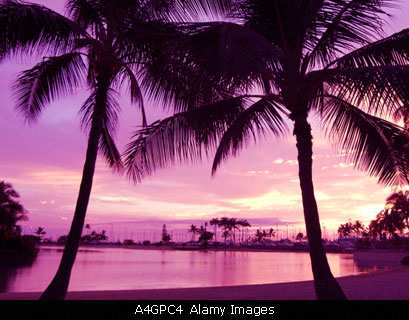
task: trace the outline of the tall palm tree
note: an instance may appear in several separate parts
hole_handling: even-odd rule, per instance
[[[389,185],[408,183],[408,136],[406,131],[397,124],[387,121],[400,110],[407,108],[409,88],[409,30],[404,30],[387,37],[383,37],[383,27],[388,15],[386,10],[397,2],[392,0],[234,0],[225,2],[226,7],[232,2],[231,12],[237,23],[210,24],[192,32],[192,41],[197,44],[197,49],[190,52],[191,59],[199,65],[205,65],[218,76],[237,81],[253,80],[254,86],[244,86],[233,95],[215,97],[214,102],[188,108],[137,132],[125,155],[129,175],[138,178],[175,162],[198,159],[216,149],[212,170],[213,175],[222,162],[231,156],[235,156],[251,140],[269,133],[279,137],[286,133],[288,124],[292,122],[298,156],[299,178],[316,295],[320,299],[346,299],[345,295],[331,272],[323,245],[320,223],[312,176],[313,137],[308,117],[311,113],[317,114],[331,140],[356,167],[378,177],[380,183]],[[198,50],[206,39],[208,46],[207,50]],[[246,37],[255,30],[259,36]],[[246,50],[239,50],[243,43],[247,44]],[[252,56],[247,53],[256,48]]]
[[[195,241],[195,237],[198,232],[199,234],[199,228],[195,225],[192,224],[189,229],[188,232],[192,234],[192,236],[191,241],[193,242]]]
[[[217,242],[217,229],[219,221],[219,219],[217,218],[212,218],[209,222],[210,225],[213,226],[214,226],[214,234],[215,242]]]
[[[245,219],[242,219],[230,218],[230,223],[233,230],[233,241],[235,244],[236,240],[236,235],[235,237],[236,230],[239,231],[240,231],[240,228],[245,227],[249,227],[251,226],[249,222]]]
[[[105,158],[109,166],[119,172],[122,167],[121,158],[114,141],[114,137],[120,105],[117,100],[119,91],[126,85],[132,103],[136,104],[140,109],[143,127],[147,125],[142,95],[142,90],[150,97],[162,98],[161,102],[174,102],[181,105],[186,98],[180,95],[176,97],[169,93],[168,86],[161,83],[152,84],[150,74],[158,68],[157,61],[172,48],[171,44],[181,35],[174,21],[180,18],[181,3],[169,0],[66,0],[66,16],[60,14],[40,5],[11,0],[0,1],[0,58],[18,55],[24,56],[33,53],[44,57],[32,68],[21,73],[14,87],[17,98],[17,108],[30,121],[37,119],[46,104],[62,95],[72,93],[79,86],[85,84],[90,93],[80,110],[82,115],[81,125],[88,131],[88,142],[84,167],[73,219],[62,258],[55,277],[42,295],[42,299],[62,299],[66,294],[72,269],[78,249],[92,187],[96,161],[99,151]],[[206,8],[190,6],[188,1],[181,1],[187,13],[191,8],[190,17],[206,12]],[[200,4],[200,0],[194,2]],[[195,96],[191,94],[189,99]]]

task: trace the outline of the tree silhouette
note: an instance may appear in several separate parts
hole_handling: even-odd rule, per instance
[[[358,220],[357,219],[354,223],[350,222],[344,223],[346,224],[341,224],[338,229],[338,233],[340,237],[347,238],[353,235],[357,237],[361,236],[363,233],[367,231],[367,230],[362,222]]]
[[[87,148],[80,186],[72,223],[60,264],[54,278],[43,294],[41,299],[61,299],[65,297],[78,248],[91,192],[98,152],[102,154],[110,167],[117,171],[121,171],[122,165],[120,154],[116,147],[114,138],[120,107],[118,100],[120,91],[126,88],[129,99],[140,109],[142,127],[147,125],[144,107],[142,92],[151,98],[164,104],[172,102],[176,105],[183,105],[183,101],[189,101],[195,97],[194,91],[188,95],[177,87],[172,86],[174,76],[171,69],[166,70],[161,67],[161,59],[166,57],[175,44],[183,45],[183,28],[176,25],[175,20],[182,20],[184,15],[189,18],[200,15],[209,11],[204,7],[200,7],[200,1],[194,1],[195,7],[187,1],[160,0],[66,0],[67,17],[40,5],[11,0],[0,2],[0,58],[33,54],[42,56],[41,61],[32,68],[21,73],[18,78],[14,87],[17,98],[17,108],[29,122],[36,120],[47,104],[56,98],[75,92],[76,88],[86,85],[90,94],[80,109],[81,115],[81,125],[88,135]],[[157,75],[168,74],[167,81],[156,81]],[[175,58],[171,64],[177,63]]]
[[[199,238],[198,240],[202,247],[207,248],[208,244],[209,241],[213,239],[214,234],[211,232],[207,231],[207,224],[206,222],[204,227],[203,224],[198,230]]]
[[[189,229],[188,232],[192,233],[192,237],[191,241],[195,241],[195,237],[197,233],[198,234],[200,229],[196,226],[192,224]]]
[[[385,10],[396,1],[364,0],[280,0],[270,1],[244,0],[240,1],[223,1],[227,9],[232,2],[230,15],[241,21],[241,26],[229,22],[204,25],[200,32],[193,30],[192,37],[198,48],[190,53],[197,65],[206,67],[218,78],[231,79],[230,87],[241,83],[235,95],[227,94],[214,97],[214,102],[191,106],[138,132],[126,153],[126,163],[130,177],[139,177],[176,162],[199,159],[216,150],[212,169],[213,175],[222,162],[238,153],[251,140],[270,133],[275,136],[284,136],[288,123],[292,121],[298,156],[299,178],[316,295],[320,299],[346,299],[345,295],[331,272],[322,242],[322,235],[312,176],[313,138],[308,117],[311,113],[318,115],[330,139],[356,167],[378,177],[381,184],[403,184],[408,182],[408,134],[403,128],[386,120],[403,109],[407,110],[409,62],[409,29],[382,38],[382,31],[388,14]],[[203,51],[203,43],[208,45]]]
[[[165,243],[167,243],[171,241],[171,237],[169,233],[168,234],[167,230],[165,223],[162,228],[162,232],[161,241]]]
[[[210,221],[210,225],[218,226],[218,227],[222,228],[222,235],[224,239],[225,245],[227,242],[227,238],[232,238],[234,243],[235,241],[235,232],[236,230],[240,230],[241,227],[249,227],[251,226],[249,222],[247,220],[234,218],[223,217],[221,218],[215,218]]]
[[[409,191],[405,190],[407,191],[400,191],[392,193],[386,200],[386,207],[394,212],[399,215],[404,222],[407,228],[409,228]]]
[[[42,227],[38,227],[34,233],[41,239],[46,233],[45,229]]]
[[[296,236],[296,240],[299,241],[303,240],[304,236],[305,235],[301,232],[299,232]]]
[[[10,183],[0,181],[0,238],[9,238],[21,233],[21,228],[17,224],[19,221],[27,220],[27,212],[23,206],[18,200],[20,196]]]

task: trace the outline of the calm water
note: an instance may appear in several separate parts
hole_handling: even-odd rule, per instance
[[[136,250],[116,248],[108,248],[86,249],[82,248],[78,254],[71,281],[70,290],[74,291],[93,290],[105,290],[157,288],[195,287],[271,283],[307,280],[312,280],[309,257],[307,253],[274,252],[222,252],[180,251]],[[11,270],[0,269],[0,292],[9,291],[43,291],[54,274],[62,253],[60,248],[41,248],[36,262],[30,267]],[[350,254],[327,254],[334,276],[342,276],[371,271],[371,269],[358,267]]]

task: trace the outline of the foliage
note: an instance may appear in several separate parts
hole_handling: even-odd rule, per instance
[[[125,154],[125,161],[129,176],[137,180],[159,168],[181,161],[194,161],[215,152],[212,172],[215,173],[220,164],[231,156],[235,156],[250,142],[271,133],[275,136],[282,136],[287,132],[287,123],[313,113],[319,116],[325,131],[333,144],[358,168],[378,177],[380,183],[391,185],[407,183],[409,167],[408,158],[409,135],[405,129],[389,121],[391,117],[404,117],[408,110],[409,87],[406,80],[409,75],[409,30],[404,30],[382,39],[382,32],[392,0],[338,1],[281,0],[271,1],[242,0],[238,1],[222,1],[229,15],[241,23],[234,26],[231,22],[203,25],[202,29],[192,28],[190,35],[197,48],[187,53],[196,67],[211,73],[214,78],[209,83],[216,86],[221,83],[241,83],[233,95],[221,94],[208,103],[193,103],[177,108],[180,112],[137,131]],[[224,30],[225,36],[220,38],[219,28]],[[248,55],[253,47],[261,49]],[[243,48],[242,43],[248,44],[248,51]],[[248,37],[254,31],[258,36]]]
[[[20,197],[18,193],[14,189],[11,184],[1,181],[0,184],[0,237],[5,239],[19,236],[21,232],[21,228],[16,224],[20,221],[27,220],[27,212],[23,206],[18,200]]]
[[[268,238],[270,239],[274,237],[275,236],[275,232],[273,228],[268,229],[270,230],[257,229],[255,235],[254,241],[257,242],[261,243],[262,242],[266,239]]]
[[[197,233],[198,234],[200,230],[197,226],[192,224],[189,229],[188,232],[192,233],[192,241],[195,241],[195,237]]]
[[[353,236],[358,237],[362,235],[366,232],[366,229],[362,222],[358,220],[357,219],[354,223],[350,222],[344,223],[346,224],[341,224],[338,229],[338,233],[340,237],[347,238],[353,235]]]
[[[81,237],[81,242],[87,243],[90,242],[97,242],[109,240],[105,230],[103,230],[99,233],[93,230],[92,232]]]
[[[207,223],[205,223],[205,226],[201,226],[199,230],[198,231],[199,237],[198,241],[202,246],[207,247],[209,241],[213,239],[214,233],[207,231]]]
[[[384,240],[388,237],[392,239],[396,238],[400,234],[409,229],[409,191],[397,191],[388,196],[385,202],[385,207],[377,214],[375,219],[371,221],[368,227],[365,227],[361,221],[355,221],[355,223],[349,222],[340,225],[338,229],[338,233],[340,237],[348,237],[352,236],[359,237],[371,237],[375,239],[379,238]]]
[[[227,238],[233,238],[233,241],[235,241],[235,232],[236,230],[240,230],[241,227],[249,227],[251,226],[249,222],[247,220],[234,218],[223,217],[221,218],[215,218],[210,221],[210,225],[215,225],[222,228],[222,235],[224,239],[225,243],[227,240]]]
[[[65,244],[67,240],[68,236],[66,235],[61,235],[63,236],[59,236],[57,240],[57,243],[60,244]]]
[[[296,236],[296,240],[299,241],[303,240],[304,238],[304,234],[301,232],[299,232]]]
[[[42,227],[38,227],[34,233],[36,235],[41,238],[46,234],[46,232],[44,228]]]
[[[167,231],[166,225],[164,223],[162,230],[162,232],[161,241],[165,243],[169,243],[171,240],[171,236]]]

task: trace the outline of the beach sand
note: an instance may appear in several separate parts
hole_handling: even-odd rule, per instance
[[[68,292],[67,299],[78,300],[195,300],[307,300],[315,299],[313,281],[304,281],[300,282],[234,286],[194,288],[135,290],[101,291]],[[378,251],[356,252],[356,261],[362,265],[377,265],[390,268],[390,270],[337,278],[349,299],[358,300],[409,300],[409,267],[403,267],[399,265],[399,261],[408,252],[399,252],[380,250]],[[0,300],[38,299],[40,293],[1,293]]]

